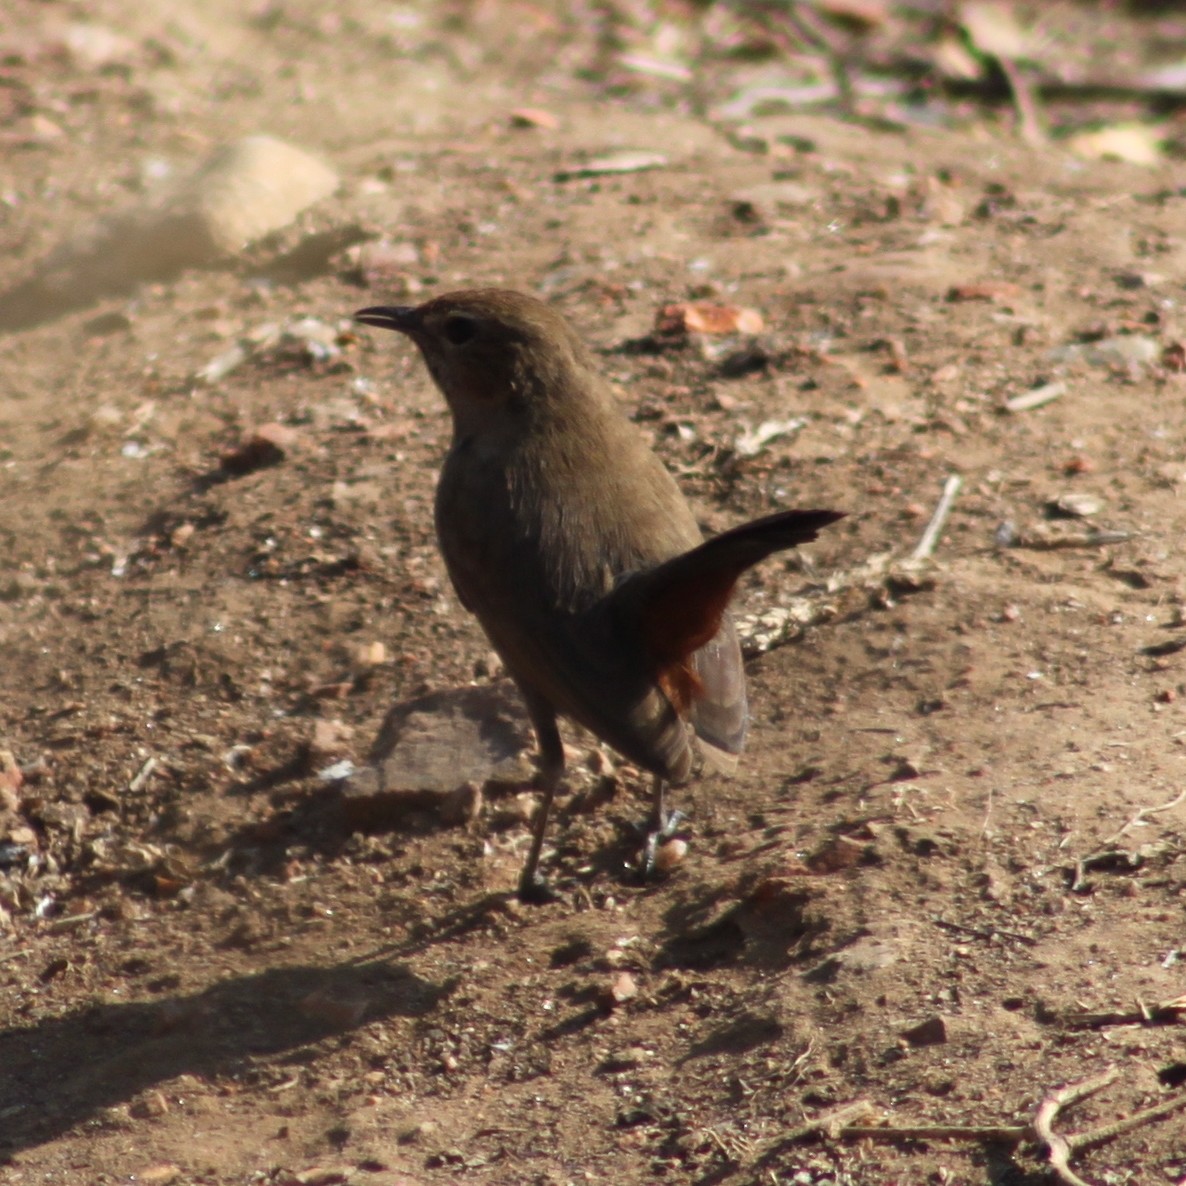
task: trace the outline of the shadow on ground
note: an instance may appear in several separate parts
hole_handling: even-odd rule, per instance
[[[187,1073],[208,1080],[252,1074],[255,1060],[268,1059],[270,1064],[301,1063],[314,1056],[305,1048],[322,1040],[389,1016],[418,1017],[430,1012],[455,986],[429,983],[400,964],[375,961],[324,968],[293,966],[224,980],[199,993],[149,1002],[101,1003],[28,1026],[13,1026],[0,1031],[0,1160],[50,1140],[80,1124],[103,1119],[106,1110],[128,1103],[144,1090]]]

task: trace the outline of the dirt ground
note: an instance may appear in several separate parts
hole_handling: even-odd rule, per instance
[[[0,332],[0,750],[0,1006],[0,1183],[300,1183],[1044,1183],[1049,1159],[1028,1133],[1040,1101],[1059,1086],[1112,1072],[1113,1080],[1054,1119],[1064,1136],[1179,1099],[1186,1088],[1186,780],[1186,466],[1181,304],[1186,280],[1186,179],[1180,166],[1081,161],[1056,144],[1022,147],[1004,109],[905,127],[764,107],[729,123],[713,106],[778,62],[723,57],[688,81],[652,68],[615,75],[605,7],[276,3],[166,6],[9,0],[0,45],[0,289],[19,289],[78,228],[123,210],[230,139],[265,131],[322,158],[342,184],[288,229],[227,260],[88,299]],[[689,854],[661,884],[639,886],[629,872],[646,780],[571,731],[573,789],[550,836],[558,902],[529,909],[512,899],[531,799],[492,785],[476,818],[451,823],[420,800],[365,828],[345,809],[334,763],[363,763],[392,703],[502,680],[481,633],[454,599],[433,542],[430,500],[449,429],[444,406],[406,342],[348,324],[358,306],[491,283],[549,298],[588,335],[633,416],[683,483],[708,531],[785,506],[838,506],[851,515],[799,558],[765,564],[738,594],[743,615],[806,597],[816,623],[749,663],[753,726],[739,775],[681,789]],[[1073,1153],[1071,1166],[1090,1183],[1186,1183],[1186,1109]],[[656,312],[690,298],[757,309],[767,325],[756,341],[655,340]],[[1150,27],[1114,11],[1078,51],[1141,55]],[[929,563],[906,565],[952,475],[963,480]],[[623,150],[663,154],[658,168],[585,177],[582,164]],[[862,1101],[847,1120],[904,1133],[796,1134],[804,1124]],[[242,338],[262,345],[215,383],[194,376]],[[301,319],[329,328],[321,343],[261,329]],[[712,5],[663,26],[668,50]],[[70,21],[106,30],[116,42],[65,37]]]

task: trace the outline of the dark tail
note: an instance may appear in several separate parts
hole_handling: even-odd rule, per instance
[[[737,580],[746,570],[773,554],[817,539],[818,531],[844,517],[844,513],[826,509],[777,513],[731,529],[633,579],[630,598],[646,648],[660,671],[681,664],[716,635]]]

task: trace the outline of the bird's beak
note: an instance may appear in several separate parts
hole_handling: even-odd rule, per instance
[[[420,326],[419,309],[412,306],[376,306],[357,311],[354,315],[354,321],[407,334],[413,334]]]

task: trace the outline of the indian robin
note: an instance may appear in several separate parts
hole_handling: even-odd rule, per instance
[[[733,770],[744,742],[748,717],[742,657],[727,605],[739,575],[774,552],[813,540],[819,530],[843,516],[831,510],[789,511],[747,523],[704,542],[695,518],[671,475],[622,412],[582,341],[561,315],[537,299],[509,290],[483,289],[448,293],[418,306],[371,307],[357,312],[356,321],[406,334],[417,345],[452,414],[454,435],[436,490],[435,519],[440,548],[459,599],[478,619],[523,695],[538,741],[542,800],[518,892],[527,901],[548,896],[537,871],[551,802],[565,765],[557,715],[573,718],[653,776],[653,826],[659,835],[667,825],[663,784],[685,782],[699,759],[716,770]]]

